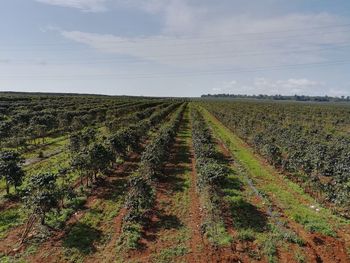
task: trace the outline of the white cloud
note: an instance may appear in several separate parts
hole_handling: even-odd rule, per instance
[[[212,88],[213,92],[220,93],[229,93],[239,84],[237,80],[232,80],[230,81],[226,81],[222,82],[222,85]]]
[[[350,42],[350,36],[344,27],[330,27],[331,25],[348,24],[348,20],[343,17],[327,13],[302,13],[271,15],[239,12],[231,9],[223,12],[223,4],[219,9],[220,3],[214,5],[207,1],[185,0],[35,0],[44,3],[75,8],[83,11],[96,12],[108,10],[114,8],[129,8],[144,12],[151,16],[158,16],[154,20],[160,22],[159,28],[155,27],[150,31],[158,30],[158,33],[152,35],[129,37],[123,35],[103,34],[79,31],[79,29],[72,31],[51,27],[65,38],[92,48],[117,60],[122,56],[121,62],[114,64],[126,68],[130,77],[142,73],[160,76],[164,73],[179,73],[180,78],[187,75],[182,73],[196,73],[201,72],[205,79],[209,79],[209,74],[217,72],[227,72],[217,77],[212,77],[219,85],[214,87],[213,92],[249,93],[254,94],[260,93],[277,94],[320,94],[327,90],[334,94],[341,92],[336,89],[332,90],[320,81],[310,80],[316,75],[300,74],[294,74],[295,67],[287,74],[274,78],[262,78],[256,79],[250,83],[243,83],[238,75],[232,76],[240,81],[219,82],[224,74],[224,79],[231,79],[231,73],[264,71],[272,68],[278,69],[284,66],[301,64],[324,63],[338,59],[334,57],[335,52],[339,58],[346,57],[346,49],[342,49],[342,45]],[[137,67],[139,62],[146,63],[146,66]],[[206,84],[209,91],[213,85]],[[135,18],[135,24],[140,21]],[[130,66],[128,62],[136,64]],[[274,75],[265,74],[270,77]]]
[[[270,94],[287,94],[291,95],[298,94],[298,95],[305,94],[309,94],[313,92],[317,95],[317,88],[324,87],[325,83],[307,79],[308,78],[301,78],[299,79],[293,78],[285,80],[279,80],[275,81],[264,78],[259,78],[254,81],[254,86],[256,89],[261,91],[260,93],[264,91]]]
[[[0,59],[0,64],[7,64],[11,62],[11,60],[9,59]]]
[[[192,11],[194,9],[181,0],[176,4],[171,5],[166,8],[160,8],[167,18],[163,26],[162,33],[157,35],[142,37],[126,37],[108,34],[100,34],[77,31],[61,31],[62,35],[66,38],[89,46],[103,52],[132,56],[136,58],[184,68],[208,69],[224,67],[236,70],[234,71],[255,69],[285,65],[325,62],[329,60],[327,53],[321,50],[327,48],[336,48],[350,40],[350,35],[336,28],[327,28],[326,25],[337,24],[343,22],[340,17],[324,14],[316,14],[304,15],[296,14],[266,19],[259,19],[245,16],[227,17],[223,18],[217,17],[213,18],[204,11]],[[307,30],[305,24],[309,27],[326,27],[316,30]],[[341,47],[337,51],[342,52]],[[206,20],[207,16],[212,18]]]
[[[65,7],[74,8],[89,12],[98,12],[105,11],[109,8],[129,8],[138,9],[148,13],[155,14],[164,14],[165,19],[171,27],[175,19],[179,21],[186,20],[191,23],[192,12],[196,9],[191,9],[188,5],[188,0],[34,0],[40,2],[46,4]]]
[[[106,11],[107,9],[106,4],[107,0],[37,0],[35,1],[51,5],[66,7],[74,8],[79,9],[86,12],[99,12]]]
[[[312,80],[305,78],[292,78],[284,80],[274,80],[264,77],[253,79],[252,83],[244,84],[246,83],[240,83],[234,80],[234,81],[223,82],[222,85],[214,88],[213,91],[218,93],[245,94],[249,94],[254,95],[261,94],[274,95],[278,94],[287,95],[322,95],[323,91],[326,86],[326,82]],[[336,96],[340,94],[344,94],[344,90],[335,90],[329,89],[329,95]]]

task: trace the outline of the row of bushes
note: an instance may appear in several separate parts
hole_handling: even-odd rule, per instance
[[[62,135],[68,132],[79,130],[87,126],[106,124],[107,126],[111,123],[117,123],[117,119],[130,113],[137,111],[142,111],[148,108],[157,106],[162,104],[163,100],[154,101],[152,100],[146,101],[139,99],[130,100],[110,99],[100,99],[88,100],[82,97],[67,98],[64,102],[58,101],[54,98],[48,100],[52,104],[35,100],[30,103],[22,103],[17,102],[18,107],[13,107],[0,117],[0,137],[3,139],[0,146],[24,148],[28,147],[32,143],[37,143],[39,138],[43,140],[48,136],[53,136]],[[1,96],[0,98],[0,107],[1,105]]]
[[[350,110],[348,106],[327,104],[323,105],[306,104],[249,102],[234,101],[232,102],[212,102],[203,104],[208,110],[226,126],[251,145],[273,165],[282,169],[289,178],[300,184],[316,198],[321,202],[333,203],[337,210],[343,214],[350,214],[349,206],[350,202],[350,139],[348,135],[348,129],[350,121],[349,114]]]
[[[219,195],[220,184],[223,183],[228,173],[227,167],[218,161],[218,155],[208,126],[200,113],[194,108],[191,113],[192,136],[194,151],[196,161],[197,179],[197,188],[199,192],[202,207],[205,215],[205,219],[201,226],[202,233],[206,235],[209,241],[214,245],[226,245],[230,243],[232,239],[226,231],[220,208],[223,204]]]
[[[129,189],[125,204],[127,211],[123,219],[122,233],[119,240],[119,244],[127,247],[128,249],[137,248],[139,239],[141,238],[141,232],[143,224],[146,221],[148,212],[153,208],[155,200],[155,191],[154,182],[161,176],[164,163],[168,157],[170,148],[175,139],[181,119],[187,104],[183,104],[175,113],[168,122],[164,124],[154,138],[146,147],[141,156],[141,161],[138,169],[129,180]]]
[[[116,157],[123,156],[130,150],[136,150],[142,138],[147,132],[149,130],[166,117],[178,107],[179,107],[179,103],[173,103],[163,109],[154,112],[149,118],[141,120],[137,123],[133,123],[130,125],[121,128],[116,132],[107,138],[107,143],[112,151]]]

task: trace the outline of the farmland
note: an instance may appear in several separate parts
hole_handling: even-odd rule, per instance
[[[205,99],[184,99],[48,94],[0,94],[0,262],[330,262],[350,262],[350,134],[350,106],[346,103],[318,103],[233,99],[229,100]]]

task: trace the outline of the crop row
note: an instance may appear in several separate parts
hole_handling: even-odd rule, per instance
[[[162,173],[162,169],[165,162],[169,155],[170,146],[172,145],[175,139],[177,131],[185,109],[186,104],[183,104],[174,114],[169,121],[162,126],[154,138],[146,147],[141,156],[141,161],[138,169],[132,176],[129,181],[129,190],[127,195],[125,207],[127,211],[123,219],[122,233],[119,240],[119,244],[124,245],[128,248],[136,248],[141,237],[142,226],[147,219],[148,212],[153,208],[155,201],[155,192],[156,192],[154,184]]]
[[[227,102],[205,103],[204,106],[225,125],[250,144],[272,164],[277,167],[282,169],[292,180],[297,182],[321,202],[327,201],[336,205],[338,212],[347,213],[350,202],[350,138],[345,132],[350,122],[349,115],[349,110],[348,106],[300,105],[281,103],[265,103],[239,102]]]
[[[48,224],[56,226],[62,224],[77,207],[77,202],[83,198],[86,194],[75,190],[76,183],[72,184],[72,179],[73,174],[77,175],[82,180],[86,178],[87,185],[93,184],[99,174],[103,174],[108,175],[120,152],[126,153],[137,148],[145,136],[151,128],[156,126],[180,105],[177,103],[173,103],[166,107],[157,109],[149,118],[136,123],[131,123],[122,130],[127,131],[132,131],[133,137],[128,137],[130,141],[123,141],[124,137],[119,138],[124,144],[117,146],[122,148],[113,148],[110,142],[113,135],[108,139],[103,136],[99,136],[96,130],[92,128],[87,128],[71,135],[69,141],[69,155],[65,155],[71,160],[67,160],[68,167],[62,167],[61,164],[56,164],[57,173],[49,169],[42,169],[36,173],[29,176],[26,173],[21,167],[22,159],[19,154],[13,151],[4,151],[0,152],[0,176],[5,179],[9,189],[11,184],[18,188],[17,197],[22,197],[24,201],[24,205],[28,208],[28,223],[39,218],[42,224],[46,224],[46,219],[50,219]]]
[[[26,147],[31,142],[36,144],[38,138],[43,139],[50,135],[62,135],[67,132],[79,130],[85,127],[104,123],[108,124],[121,116],[137,111],[144,110],[150,107],[160,105],[163,101],[151,101],[135,100],[130,102],[121,100],[112,100],[92,99],[88,100],[85,98],[68,98],[60,104],[58,100],[50,99],[49,102],[38,100],[34,100],[29,104],[22,105],[18,102],[13,102],[8,110],[3,109],[0,115],[0,136],[2,139],[0,146],[13,147]],[[0,96],[0,109],[2,104],[7,105],[1,102],[2,98]]]
[[[217,152],[208,126],[202,116],[195,107],[193,108],[191,113],[192,135],[194,151],[196,161],[197,179],[197,188],[199,192],[201,201],[201,205],[204,211],[205,217],[201,227],[202,231],[213,244],[217,245],[230,244],[231,238],[226,231],[221,212],[222,201],[219,195],[220,188],[228,173],[227,167],[219,162]]]

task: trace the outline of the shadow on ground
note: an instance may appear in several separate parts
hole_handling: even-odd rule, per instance
[[[94,242],[96,242],[100,240],[102,234],[101,231],[86,224],[78,222],[72,228],[64,239],[63,242],[63,246],[66,248],[72,249],[76,249],[83,254],[88,254],[93,252],[97,250],[95,249],[94,245]]]

